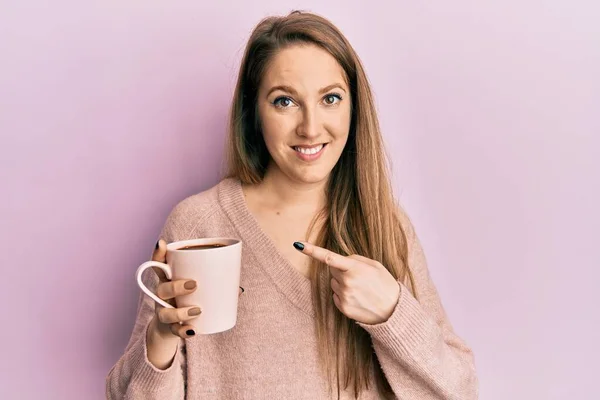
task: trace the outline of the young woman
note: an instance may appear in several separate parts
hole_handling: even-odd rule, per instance
[[[313,14],[296,12],[284,17],[273,17],[262,20],[252,33],[243,58],[232,106],[229,147],[230,175],[213,188],[181,201],[169,215],[154,253],[154,260],[164,261],[167,242],[200,237],[220,236],[237,237],[243,241],[242,287],[236,327],[224,333],[198,336],[187,322],[202,312],[198,307],[163,309],[142,294],[136,324],[128,347],[107,378],[107,397],[114,399],[320,399],[324,398],[476,399],[477,385],[472,352],[452,330],[428,273],[425,258],[410,221],[394,200],[371,90],[359,58],[341,32],[328,21]],[[195,281],[168,281],[151,272],[146,277],[148,287],[154,287],[160,297],[171,300],[195,290]]]

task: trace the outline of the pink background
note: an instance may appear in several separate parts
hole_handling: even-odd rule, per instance
[[[106,374],[122,352],[132,328],[138,292],[132,277],[137,266],[148,258],[168,211],[181,199],[219,181],[227,110],[240,56],[251,28],[265,15],[301,8],[321,13],[335,22],[347,35],[362,58],[373,85],[389,152],[393,158],[396,190],[414,220],[428,255],[430,268],[454,326],[475,350],[483,399],[591,399],[597,396],[600,312],[598,247],[600,180],[600,31],[598,2],[538,1],[367,2],[360,1],[267,1],[218,3],[201,1],[3,1],[0,12],[1,251],[3,255],[0,399],[102,399]]]

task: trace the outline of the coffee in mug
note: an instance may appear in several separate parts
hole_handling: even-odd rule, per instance
[[[216,244],[198,245],[194,245],[182,247],[177,249],[178,250],[194,250],[209,249],[227,246],[225,244],[215,243]]]

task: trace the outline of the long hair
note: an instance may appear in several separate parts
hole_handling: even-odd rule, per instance
[[[262,77],[269,62],[278,51],[296,44],[313,44],[325,50],[334,57],[344,70],[351,91],[352,114],[348,141],[339,160],[331,172],[326,190],[327,203],[321,215],[323,222],[318,233],[316,244],[342,255],[358,254],[381,262],[397,280],[403,281],[414,294],[414,282],[407,263],[407,242],[391,187],[387,162],[370,86],[359,58],[345,37],[331,22],[315,14],[295,11],[285,17],[269,17],[261,21],[252,32],[243,57],[231,108],[228,153],[229,177],[235,177],[247,185],[261,182],[265,174],[270,158],[261,130],[257,107],[258,92]],[[352,389],[357,399],[361,391],[375,384],[382,397],[387,397],[391,391],[375,355],[370,335],[352,320],[343,315],[333,304],[329,269],[313,264],[311,280],[313,305],[315,312],[315,326],[321,357],[321,363],[329,382],[336,381],[338,398],[342,389]],[[373,371],[376,382],[371,382],[370,375]]]

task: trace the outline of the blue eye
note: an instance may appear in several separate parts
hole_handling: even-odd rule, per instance
[[[335,105],[341,101],[343,99],[342,98],[339,94],[333,93],[334,94],[329,94],[324,97],[324,101],[326,105]]]
[[[277,97],[273,102],[273,103],[276,107],[283,108],[287,108],[291,106],[293,102],[292,101],[289,97],[283,96],[279,96],[281,97]]]

